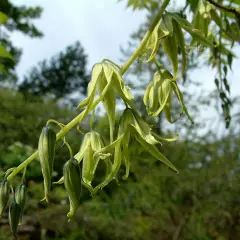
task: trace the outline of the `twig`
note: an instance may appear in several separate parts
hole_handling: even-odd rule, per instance
[[[234,14],[239,17],[240,17],[240,12],[235,8],[231,7],[227,7],[220,4],[212,0],[207,0],[209,3],[220,9],[224,11],[230,12]]]

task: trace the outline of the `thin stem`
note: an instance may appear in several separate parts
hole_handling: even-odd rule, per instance
[[[134,61],[135,61],[139,54],[142,50],[146,44],[152,33],[154,29],[160,20],[166,8],[170,1],[171,0],[164,0],[161,7],[160,8],[158,13],[151,24],[149,29],[142,40],[139,46],[136,50],[124,65],[121,70],[121,74],[124,75],[125,73],[129,68]]]
[[[70,145],[69,145],[67,141],[64,141],[64,143],[67,147],[69,151],[70,156],[72,159],[73,155],[73,152]]]
[[[158,13],[151,24],[149,29],[145,35],[139,46],[133,54],[129,59],[124,65],[121,70],[122,75],[128,70],[131,65],[135,60],[146,44],[152,33],[155,27],[160,20],[166,8],[170,1],[171,0],[165,0],[160,8]],[[88,113],[95,108],[98,103],[100,102],[101,98],[98,98],[89,109],[88,106],[86,109],[74,118],[74,119],[61,129],[57,135],[56,141],[57,141],[62,138],[74,127],[80,122],[84,120]],[[7,181],[11,181],[15,175],[16,175],[35,159],[38,157],[38,151],[36,151],[17,167],[14,170],[7,178]]]
[[[57,141],[67,134],[75,125],[77,125],[83,116],[85,111],[83,111],[70,122],[63,128],[61,129],[57,135]],[[7,181],[11,181],[13,177],[19,173],[21,171],[29,164],[35,159],[38,157],[38,150],[37,150],[28,158],[17,167],[15,168],[11,174],[7,177]]]
[[[224,11],[230,12],[236,15],[236,16],[240,16],[240,12],[236,9],[231,7],[227,7],[220,4],[212,0],[207,0],[209,3],[220,9]]]
[[[24,184],[26,172],[27,167],[27,165],[24,169],[22,177],[22,184]]]
[[[93,110],[90,122],[90,128],[92,132],[93,129],[94,122],[95,116],[95,109],[93,109]]]

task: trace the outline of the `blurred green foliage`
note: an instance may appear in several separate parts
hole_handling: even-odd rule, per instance
[[[68,199],[62,185],[54,186],[50,197],[51,202],[48,206],[43,202],[38,201],[43,198],[43,188],[41,178],[37,178],[40,168],[39,162],[35,161],[29,166],[27,178],[28,182],[29,196],[25,216],[25,221],[19,229],[20,239],[32,239],[36,231],[41,230],[41,237],[33,239],[66,239],[70,240],[87,239],[95,240],[104,239],[124,239],[128,240],[163,239],[183,240],[188,239],[204,240],[215,239],[219,240],[228,239],[240,239],[239,223],[240,219],[240,179],[239,174],[240,168],[239,164],[240,158],[238,147],[240,143],[239,133],[233,131],[226,137],[219,139],[211,132],[207,136],[195,138],[195,141],[181,141],[164,145],[161,150],[178,168],[180,173],[176,174],[156,160],[152,158],[135,142],[130,147],[132,161],[130,176],[126,181],[121,180],[125,170],[122,168],[118,177],[119,183],[113,182],[92,199],[87,191],[83,190],[82,195],[82,203],[75,218],[68,224],[66,214],[68,210]],[[33,148],[29,145],[13,142],[9,141],[8,153],[1,162],[8,167],[15,165],[26,157]],[[95,121],[95,128],[99,129],[103,137],[107,137],[108,131],[105,131],[107,123],[107,117],[98,117]],[[80,135],[68,139],[70,144],[80,145]],[[28,232],[23,229],[28,225],[33,226],[33,232]],[[60,176],[62,171],[60,166],[53,168]],[[60,144],[57,148],[57,153],[61,148]],[[97,170],[101,173],[101,164]],[[4,233],[1,239],[9,239],[9,237],[4,238]],[[20,137],[18,141],[25,141]],[[11,130],[6,126],[7,132]],[[67,151],[65,161],[68,159]]]
[[[74,116],[75,112],[68,105],[58,104],[55,100],[33,97],[26,99],[23,94],[7,88],[0,88],[0,107],[1,111],[0,124],[0,153],[1,151],[0,160],[0,167],[7,168],[17,166],[29,156],[37,148],[38,140],[42,127],[46,124],[47,120],[52,118],[57,119],[61,122],[66,123]],[[56,168],[58,172],[62,168],[62,164],[70,157],[66,147],[61,147],[62,141],[57,144],[59,146],[59,150],[56,156]],[[72,141],[72,147],[74,151],[77,151],[79,147],[81,136],[76,136],[77,131],[73,131],[67,136],[67,140],[79,139],[78,141]],[[38,168],[32,167],[33,173],[29,172],[32,178],[37,179],[41,176]],[[60,129],[56,128],[56,132]]]

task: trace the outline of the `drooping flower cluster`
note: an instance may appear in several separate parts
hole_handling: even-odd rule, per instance
[[[156,117],[163,111],[171,124],[178,119],[173,119],[171,110],[173,102],[172,98],[174,93],[180,104],[181,108],[181,116],[184,112],[192,123],[193,121],[189,114],[184,102],[183,96],[176,81],[179,77],[179,57],[177,53],[181,52],[181,75],[185,74],[187,63],[187,51],[183,31],[187,31],[193,38],[192,42],[209,46],[213,46],[206,28],[209,24],[209,15],[217,16],[211,8],[203,6],[201,0],[199,0],[198,9],[194,16],[193,25],[177,14],[164,11],[167,4],[163,5],[156,20],[139,48],[129,61],[122,68],[109,60],[105,60],[93,66],[91,79],[89,83],[87,97],[77,106],[83,111],[66,126],[54,120],[51,120],[61,127],[61,131],[57,135],[49,125],[50,120],[43,129],[39,139],[38,150],[23,165],[16,169],[9,169],[5,174],[5,178],[0,184],[0,215],[4,210],[8,202],[10,192],[14,193],[13,201],[9,209],[9,220],[12,232],[16,236],[18,226],[21,222],[27,195],[26,185],[22,184],[13,191],[12,185],[7,181],[24,169],[35,158],[39,156],[42,171],[44,187],[44,199],[48,202],[51,189],[54,165],[56,141],[62,139],[65,145],[69,148],[70,156],[63,167],[63,177],[55,184],[63,184],[69,197],[70,209],[67,215],[69,219],[73,217],[80,203],[82,185],[86,187],[92,195],[118,177],[121,166],[125,166],[124,180],[128,178],[130,170],[132,156],[130,154],[129,147],[134,140],[151,155],[173,170],[178,172],[177,168],[159,151],[157,144],[161,145],[163,141],[174,141],[178,140],[178,134],[172,138],[164,138],[155,133],[150,126],[139,114],[133,102],[133,95],[125,84],[122,76],[137,57],[141,60],[148,62],[156,59],[160,46],[171,63],[171,69],[166,70],[160,67],[149,84],[145,92],[143,101],[146,107],[147,112],[150,117]],[[66,133],[84,119],[90,112],[94,111],[100,101],[104,106],[109,122],[110,139],[106,142],[95,129],[91,129],[84,137],[78,152],[73,154],[70,146],[65,139]],[[116,125],[116,102],[117,96],[121,98],[126,107],[121,116],[118,125],[118,129],[114,129]],[[105,164],[105,178],[94,185],[97,167],[102,160]],[[193,27],[198,25],[200,29]],[[10,172],[11,177],[7,177]],[[203,27],[200,23],[204,23]]]

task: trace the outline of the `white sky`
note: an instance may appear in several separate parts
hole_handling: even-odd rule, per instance
[[[79,40],[87,53],[89,62],[88,66],[89,70],[93,64],[105,58],[109,58],[117,63],[122,56],[120,50],[120,45],[124,46],[130,38],[130,34],[137,29],[144,20],[145,13],[138,11],[134,12],[130,9],[126,9],[126,0],[119,3],[115,0],[33,0],[13,0],[14,4],[31,6],[40,5],[44,10],[41,19],[35,22],[38,28],[42,30],[44,34],[43,39],[32,39],[24,36],[18,33],[14,33],[12,39],[15,44],[23,49],[23,55],[17,70],[21,77],[27,70],[41,60],[49,58],[77,40]],[[196,69],[192,74],[191,78],[204,83],[204,86],[207,92],[216,88],[213,81],[215,72],[206,66],[204,69]],[[231,83],[232,96],[240,95],[240,61],[236,60],[233,66],[234,72],[230,73],[228,78]],[[240,48],[236,50],[237,55],[240,56]]]
[[[79,40],[84,48],[89,58],[89,69],[95,63],[102,60],[104,58],[108,58],[114,61],[119,61],[121,56],[120,49],[120,45],[126,44],[130,35],[133,31],[138,29],[139,25],[144,19],[144,13],[137,12],[133,12],[125,7],[126,2],[117,3],[116,1],[111,0],[38,0],[16,0],[12,2],[20,5],[22,4],[32,6],[38,5],[43,7],[44,11],[40,20],[35,21],[38,28],[42,30],[45,36],[41,39],[32,39],[24,36],[19,33],[13,35],[13,40],[16,45],[23,48],[23,55],[17,70],[20,75],[24,74],[30,67],[40,61],[44,58],[48,58],[62,50],[67,46]]]

